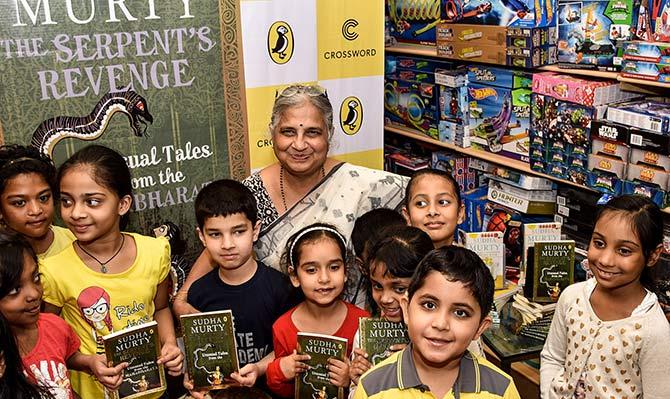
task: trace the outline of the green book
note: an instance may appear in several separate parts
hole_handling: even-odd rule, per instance
[[[374,365],[389,357],[393,352],[389,349],[392,345],[409,343],[409,338],[405,324],[401,322],[393,322],[380,318],[366,318],[359,318],[359,327],[360,347],[367,352],[369,361]]]
[[[545,241],[535,242],[534,247],[533,278],[532,301],[541,303],[556,302],[565,288],[574,282],[574,268],[575,242],[571,240],[563,241]]]
[[[166,389],[164,366],[156,363],[160,355],[160,343],[156,321],[152,321],[147,323],[116,332],[103,337],[108,366],[113,367],[126,361],[129,365],[123,372],[123,382],[117,391],[108,391],[110,399],[137,398],[152,393],[161,391]]]
[[[345,361],[347,354],[347,347],[348,341],[343,338],[326,335],[299,332],[297,338],[297,352],[300,354],[308,354],[312,358],[306,362],[309,366],[308,370],[296,376],[295,385],[295,399],[343,399],[344,395],[344,389],[331,384],[328,375],[328,359],[334,358]]]
[[[226,379],[230,374],[239,370],[236,342],[232,311],[225,310],[185,315],[180,317],[184,339],[187,368],[190,377],[193,381],[194,386],[199,389],[222,389],[231,384]]]

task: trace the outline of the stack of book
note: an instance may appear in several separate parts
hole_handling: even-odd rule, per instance
[[[530,301],[522,295],[518,294],[514,296],[513,308],[517,310],[522,318],[522,322],[516,334],[545,341],[547,337],[557,303],[541,304]]]

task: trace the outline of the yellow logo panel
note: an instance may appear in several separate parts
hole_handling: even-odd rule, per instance
[[[277,21],[272,24],[268,31],[267,46],[269,55],[273,62],[280,65],[288,63],[293,56],[294,44],[294,35],[290,25],[283,21]]]
[[[383,74],[383,60],[384,50],[383,46],[384,18],[383,8],[385,3],[381,0],[317,0],[318,52],[318,80],[329,80],[343,78],[362,77]]]
[[[343,132],[348,135],[355,135],[361,128],[363,121],[363,107],[361,101],[357,97],[352,96],[345,98],[340,107],[340,124]]]

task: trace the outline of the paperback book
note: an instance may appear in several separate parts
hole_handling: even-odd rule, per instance
[[[561,240],[561,223],[555,222],[548,223],[528,223],[523,225],[523,242],[522,263],[520,280],[520,284],[523,285],[525,281],[526,271],[526,267],[528,260],[528,249],[534,246],[534,242],[545,241],[556,241]]]
[[[328,375],[328,359],[335,358],[344,361],[347,355],[347,347],[348,341],[343,338],[328,335],[305,333],[299,332],[297,338],[297,352],[300,354],[308,354],[312,358],[306,362],[309,366],[308,370],[296,376],[295,385],[295,399],[344,399],[344,389],[331,384]]]
[[[559,241],[535,242],[534,247],[533,275],[532,288],[532,302],[545,303],[556,302],[565,288],[574,282],[574,270],[575,242],[571,240]]]
[[[156,321],[146,323],[107,335],[103,337],[105,352],[109,367],[113,367],[126,361],[129,365],[124,371],[122,385],[115,391],[107,391],[110,399],[138,398],[148,394],[165,390],[166,387],[164,369],[163,365],[159,365],[157,361],[160,356],[160,343]]]
[[[380,318],[366,318],[359,318],[359,326],[360,346],[368,353],[368,359],[373,366],[377,364],[388,357],[393,353],[390,349],[392,345],[409,343],[409,338],[405,324],[401,322],[393,322]]]
[[[233,315],[230,310],[219,311],[184,315],[180,317],[184,338],[187,368],[189,375],[196,388],[209,390],[226,388],[231,383],[226,379],[230,374],[239,370]]]
[[[465,247],[475,252],[482,260],[490,270],[495,281],[495,289],[501,289],[505,288],[505,281],[504,277],[505,267],[505,245],[503,240],[504,234],[498,231],[493,231],[489,232],[473,232],[465,234]]]

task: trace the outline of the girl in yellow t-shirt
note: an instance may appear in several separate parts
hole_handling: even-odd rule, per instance
[[[169,242],[164,238],[153,238],[132,233],[122,232],[132,203],[130,170],[120,154],[104,146],[92,145],[78,151],[60,167],[58,174],[61,196],[61,215],[65,223],[77,239],[60,253],[45,260],[42,266],[45,310],[60,314],[73,328],[81,340],[81,352],[87,354],[103,354],[102,336],[153,320],[157,321],[162,347],[159,363],[163,364],[171,375],[181,374],[183,355],[177,346],[172,319],[168,305],[168,275],[170,264]],[[104,398],[103,388],[90,374],[73,372],[71,378],[74,390],[83,398]],[[149,397],[159,397],[160,393]]]
[[[58,253],[74,241],[74,235],[67,229],[52,225],[54,214],[54,198],[57,194],[56,179],[56,169],[51,159],[43,155],[35,148],[18,145],[5,145],[0,147],[0,220],[4,226],[20,234],[29,242],[41,260]]]

